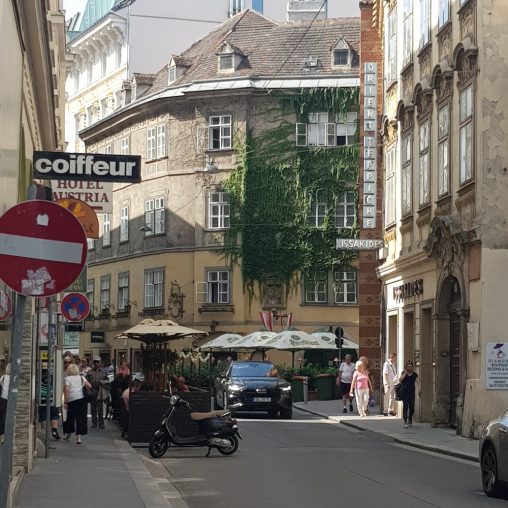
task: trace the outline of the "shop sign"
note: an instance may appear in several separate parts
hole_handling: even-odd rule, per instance
[[[104,343],[105,341],[105,332],[101,331],[92,331],[91,334],[91,343]]]
[[[64,334],[64,338],[63,345],[64,349],[78,349],[79,351],[79,332],[71,332],[65,331]]]
[[[486,342],[486,389],[508,389],[508,343],[490,342]]]
[[[364,67],[364,120],[363,157],[364,161],[363,174],[363,229],[376,229],[376,211],[377,207],[376,196],[377,170],[377,102],[378,85],[377,64],[372,62],[365,62]]]
[[[419,296],[423,295],[424,290],[423,285],[423,279],[419,279],[414,281],[405,283],[405,284],[397,286],[393,288],[393,298],[396,302],[400,302],[412,297]]]
[[[384,241],[377,239],[336,239],[336,249],[341,250],[377,250],[384,247]]]
[[[91,209],[97,213],[113,213],[113,182],[84,181],[64,180],[57,179],[51,181],[53,201],[57,202],[62,200],[73,199],[82,201],[89,205]]]

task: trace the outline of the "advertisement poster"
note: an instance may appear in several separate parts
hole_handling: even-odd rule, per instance
[[[492,342],[486,342],[486,389],[508,389],[508,343]]]
[[[65,351],[70,351],[74,355],[79,355],[79,332],[72,332],[64,331],[64,340],[63,347]]]

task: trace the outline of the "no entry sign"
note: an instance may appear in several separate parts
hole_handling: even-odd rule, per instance
[[[69,293],[61,300],[61,313],[69,322],[77,322],[86,319],[90,312],[90,305],[86,295],[79,293]]]
[[[55,295],[70,286],[80,274],[85,263],[87,254],[86,237],[81,225],[71,212],[52,202],[39,200],[22,202],[8,210],[0,219],[0,278],[13,290],[26,296],[45,297]]]

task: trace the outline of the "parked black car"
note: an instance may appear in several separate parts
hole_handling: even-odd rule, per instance
[[[220,407],[227,408],[230,404],[242,403],[242,408],[237,411],[254,412],[267,412],[272,418],[278,415],[282,418],[288,419],[292,417],[292,403],[291,384],[279,377],[276,369],[270,362],[252,361],[233,361],[224,376],[217,379],[215,384],[216,404]]]

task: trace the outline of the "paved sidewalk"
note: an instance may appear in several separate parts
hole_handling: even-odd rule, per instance
[[[70,442],[53,440],[49,459],[38,458],[32,471],[24,476],[12,506],[22,508],[110,508],[114,507],[131,508],[169,508],[175,505],[169,502],[159,486],[161,480],[153,477],[141,455],[125,441],[119,438],[120,433],[116,424],[107,422],[106,429],[89,429],[89,434],[83,437],[83,444],[77,445],[73,435]]]
[[[412,428],[404,429],[401,418],[380,415],[379,407],[369,408],[370,415],[361,419],[356,412],[344,414],[342,410],[342,401],[336,400],[329,401],[309,401],[306,405],[302,402],[294,403],[294,407],[303,411],[336,421],[342,424],[362,430],[383,434],[402,444],[408,445],[435,452],[446,454],[468,460],[478,461],[478,441],[457,436],[453,429],[439,428],[432,428],[430,424],[415,422]]]

